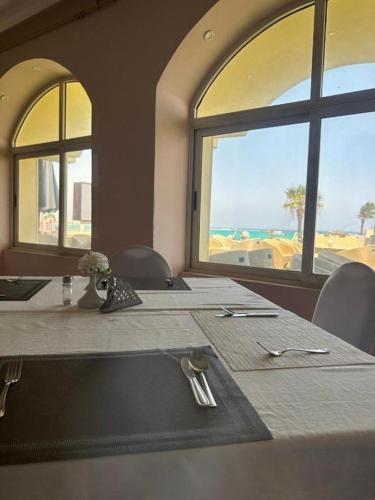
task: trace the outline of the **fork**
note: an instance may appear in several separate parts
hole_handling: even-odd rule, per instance
[[[18,283],[18,281],[24,276],[18,276],[20,277],[10,279],[6,279],[7,282],[10,283],[16,283],[14,284]]]
[[[281,350],[271,350],[269,349],[258,341],[255,342],[271,355],[276,357],[280,356],[286,352],[291,351],[295,351],[308,353],[313,354],[328,354],[329,350],[328,349],[318,348],[314,349],[300,348],[288,348]]]
[[[2,392],[0,396],[0,418],[4,416],[5,412],[5,406],[8,390],[11,384],[16,383],[20,380],[21,376],[22,366],[22,362],[21,358],[16,360],[9,361],[4,381],[4,386]]]
[[[214,316],[219,317],[232,317],[236,318],[245,317],[277,317],[279,313],[273,312],[252,312],[254,313],[248,312],[236,312],[228,309],[223,306],[219,306],[224,312],[224,314],[219,314]]]

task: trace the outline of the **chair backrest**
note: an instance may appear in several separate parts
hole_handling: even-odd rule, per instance
[[[261,249],[252,250],[248,252],[249,265],[254,267],[271,268],[275,268],[274,255],[275,253],[273,248],[259,248]]]
[[[233,265],[239,265],[248,266],[249,264],[248,257],[248,253],[242,249],[238,251],[227,251],[213,254],[209,257],[210,262]]]
[[[110,264],[113,274],[119,276],[138,278],[163,278],[172,277],[172,272],[166,260],[156,251],[149,247],[140,245],[126,248],[111,257]]]
[[[373,352],[375,345],[375,272],[369,267],[364,264],[356,262],[350,262],[342,265],[330,276],[321,290],[312,320],[314,324],[339,337],[351,344],[367,352]]]

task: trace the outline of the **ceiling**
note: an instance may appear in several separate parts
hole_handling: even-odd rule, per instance
[[[0,33],[47,8],[54,4],[58,3],[61,0],[0,0]]]

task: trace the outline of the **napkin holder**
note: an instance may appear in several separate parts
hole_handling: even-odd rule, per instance
[[[129,283],[124,281],[121,279],[113,277],[110,277],[108,281],[108,286],[107,297],[105,301],[99,309],[101,313],[108,313],[122,308],[126,308],[143,303],[137,294],[134,289]]]

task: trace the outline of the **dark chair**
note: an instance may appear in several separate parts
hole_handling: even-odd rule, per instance
[[[126,248],[110,258],[110,266],[114,275],[127,277],[140,278],[165,278],[172,277],[172,272],[166,260],[156,251],[149,247],[140,245]]]

